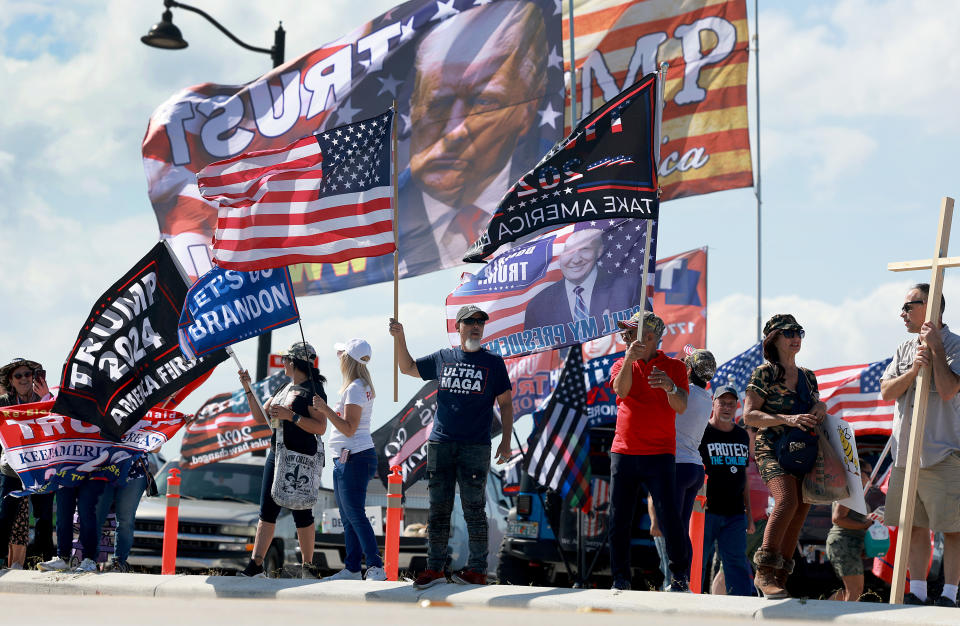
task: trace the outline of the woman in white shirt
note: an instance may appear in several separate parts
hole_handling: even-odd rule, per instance
[[[367,487],[377,468],[377,457],[370,431],[370,425],[375,392],[367,365],[372,355],[371,347],[365,340],[356,338],[335,346],[339,358],[343,381],[338,402],[332,410],[321,398],[315,396],[313,406],[326,417],[333,428],[328,444],[334,463],[334,490],[343,526],[346,552],[344,569],[323,580],[358,580],[365,577],[361,574],[361,561],[365,556],[367,567],[365,580],[385,580],[386,576],[373,529],[365,511]]]

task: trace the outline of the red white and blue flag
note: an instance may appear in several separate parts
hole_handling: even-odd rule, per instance
[[[891,358],[872,363],[821,369],[814,371],[817,377],[821,400],[827,404],[827,412],[848,422],[857,436],[866,435],[891,435],[894,416],[895,400],[882,400],[880,393],[880,379]]]
[[[395,251],[393,231],[393,187],[391,177],[391,133],[393,110],[376,117],[334,128],[300,139],[283,148],[250,152],[210,164],[197,173],[198,186],[202,197],[218,204],[218,219],[213,243],[214,263],[223,268],[248,271],[275,268],[302,262],[335,263],[357,258],[385,255]]]

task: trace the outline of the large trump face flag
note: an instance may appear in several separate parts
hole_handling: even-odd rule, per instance
[[[382,256],[394,251],[391,163],[391,127],[393,112],[389,110],[379,116],[305,137],[283,148],[246,153],[208,165],[198,175],[198,186],[203,197],[220,205],[213,244],[214,262],[222,268],[247,271],[269,269],[302,262],[343,262],[354,258]]]
[[[648,293],[652,288],[655,263],[655,235],[647,242],[647,220],[613,219],[573,224],[540,236],[497,256],[476,274],[463,273],[459,286],[446,298],[447,326],[451,345],[460,345],[455,313],[465,304],[475,304],[491,316],[485,326],[484,348],[505,357],[516,356],[582,343],[618,331],[617,321],[626,319],[641,308],[641,288],[644,256],[648,253]]]

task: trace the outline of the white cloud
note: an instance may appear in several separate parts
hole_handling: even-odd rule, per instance
[[[764,165],[770,167],[788,167],[808,179],[811,190],[820,190],[824,187],[832,187],[853,174],[861,172],[871,156],[875,153],[878,145],[876,140],[862,130],[836,126],[819,126],[787,130],[772,129],[764,132]]]

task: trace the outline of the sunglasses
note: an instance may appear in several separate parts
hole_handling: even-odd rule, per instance
[[[789,339],[798,338],[803,339],[805,336],[805,330],[796,330],[790,329],[792,330],[784,330],[780,332],[785,338]]]
[[[637,330],[631,330],[625,331],[620,333],[620,336],[623,341],[626,342],[632,341],[632,339],[635,339],[637,335]]]
[[[915,300],[913,301],[909,301],[903,304],[901,308],[902,312],[906,314],[909,314],[913,305],[921,305],[926,303],[921,300]]]
[[[18,380],[22,378],[31,378],[35,375],[32,371],[29,371],[25,372],[19,373],[15,373],[11,376],[15,379]]]
[[[462,324],[471,325],[484,326],[486,321],[486,320],[479,318],[475,318],[471,317],[465,319],[461,321]]]

